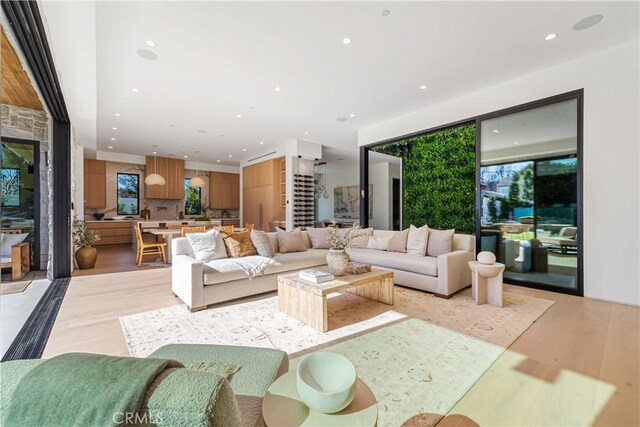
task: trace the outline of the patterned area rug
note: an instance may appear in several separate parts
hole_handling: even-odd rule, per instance
[[[412,425],[433,425],[446,414],[502,353],[552,305],[553,301],[504,293],[504,308],[473,304],[468,288],[447,301],[419,291],[396,287],[394,306],[389,306],[349,294],[336,295],[328,302],[330,330],[323,334],[277,311],[276,297],[251,302],[190,313],[181,305],[120,318],[126,341],[133,356],[145,356],[166,343],[208,343],[281,348],[294,357],[322,348],[344,354],[353,361],[361,378],[371,387],[379,401],[379,426]],[[299,359],[293,359],[293,367]]]

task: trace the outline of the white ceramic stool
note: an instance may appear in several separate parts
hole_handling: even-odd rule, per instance
[[[469,261],[469,267],[472,272],[472,299],[479,305],[488,303],[499,307],[503,306],[502,300],[503,284],[503,272],[505,269],[505,265],[501,263],[493,263],[489,264],[478,261]],[[477,257],[481,260],[483,252]],[[495,260],[495,256],[492,258]]]

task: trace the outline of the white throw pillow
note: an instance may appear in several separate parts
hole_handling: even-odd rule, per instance
[[[455,233],[455,229],[451,229],[447,230],[430,230],[427,255],[430,256],[436,257],[440,255],[452,252],[453,238]]]
[[[252,229],[250,235],[251,240],[259,255],[265,257],[274,258],[275,252],[270,239],[267,233],[263,231]]]
[[[2,233],[1,240],[1,247],[0,251],[2,257],[11,257],[11,247],[22,242],[23,242],[28,235],[28,233],[12,234]]]
[[[389,242],[394,235],[388,235],[386,236],[370,236],[367,245],[367,249],[381,250],[386,251],[388,248]]]
[[[216,230],[210,230],[204,233],[187,233],[186,237],[192,247],[196,259],[205,262],[211,261],[216,259],[227,258],[227,251],[220,232]]]
[[[409,231],[407,239],[407,248],[406,253],[421,256],[425,256],[427,249],[427,245],[428,239],[429,229],[427,225],[418,228],[411,224]]]

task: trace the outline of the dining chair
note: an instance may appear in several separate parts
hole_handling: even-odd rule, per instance
[[[137,226],[135,227],[137,243],[136,263],[139,268],[141,265],[143,256],[150,255],[160,255],[164,263],[166,263],[166,255],[165,251],[166,243],[148,243],[143,241],[140,227]]]
[[[181,231],[181,237],[185,237],[187,233],[202,233],[206,232],[206,227],[204,226],[182,226]]]
[[[220,229],[221,232],[229,234],[229,233],[233,233],[235,228],[233,225],[229,225],[227,226],[221,226]]]

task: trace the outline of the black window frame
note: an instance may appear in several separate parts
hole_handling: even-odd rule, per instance
[[[116,211],[117,215],[140,215],[140,174],[135,173],[117,172],[116,175]],[[137,185],[136,192],[137,206],[137,210],[135,213],[131,212],[132,213],[126,212],[120,212],[119,207],[119,200],[120,196],[119,191],[119,176],[121,175],[135,176]]]
[[[189,212],[187,209],[187,193],[186,189],[189,187],[189,183],[191,178],[184,178],[185,191],[184,195],[185,194],[183,202],[184,206],[184,215],[188,215],[197,216],[202,215],[202,188],[200,187],[195,187],[197,188],[198,196],[198,205],[199,207],[198,212],[194,213],[195,212]]]

